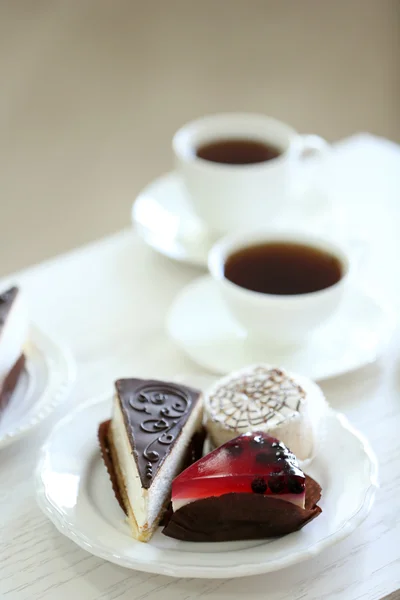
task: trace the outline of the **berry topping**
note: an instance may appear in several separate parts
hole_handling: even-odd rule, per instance
[[[257,453],[255,458],[257,463],[262,464],[269,464],[270,462],[270,457],[268,453],[264,452],[261,452]]]
[[[304,508],[305,488],[305,476],[299,467],[295,456],[278,440],[264,433],[256,432],[244,434],[221,446],[186,469],[172,483],[172,500],[174,510],[178,510],[180,506],[196,500],[220,496],[231,493],[250,493],[261,494],[266,496],[273,495],[275,499],[282,499]]]
[[[285,486],[285,479],[283,475],[281,474],[271,474],[268,479],[269,488],[273,494],[278,494],[282,492],[284,490]]]
[[[296,469],[291,462],[286,462],[285,466],[285,470],[287,474],[291,475],[295,475],[297,474],[297,470]]]
[[[227,449],[230,454],[234,456],[239,456],[243,451],[243,447],[240,445],[235,443],[233,444],[227,445]]]
[[[267,484],[264,478],[260,477],[257,477],[252,481],[251,486],[253,492],[256,493],[263,494],[266,492],[267,488]]]
[[[264,445],[264,439],[261,434],[257,434],[252,437],[252,438],[249,445],[253,448],[254,448],[258,449]]]
[[[285,445],[281,442],[275,442],[271,444],[272,448],[275,448],[276,450],[285,449]]]
[[[277,458],[285,458],[287,457],[287,453],[283,451],[277,451],[279,452],[275,452],[277,453],[275,454]]]
[[[291,493],[295,494],[299,494],[303,493],[305,488],[305,484],[304,481],[300,481],[298,477],[294,476],[290,476],[288,482],[288,488]]]

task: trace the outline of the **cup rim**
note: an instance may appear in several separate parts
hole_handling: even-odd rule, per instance
[[[316,235],[303,232],[283,230],[257,230],[251,232],[236,234],[229,234],[221,238],[213,245],[208,254],[208,271],[215,281],[242,295],[259,302],[267,302],[292,303],[313,298],[320,298],[343,286],[348,277],[350,268],[350,259],[348,253],[340,243]],[[242,287],[226,278],[224,272],[224,265],[227,257],[243,248],[270,242],[286,242],[305,245],[329,252],[340,260],[343,270],[341,278],[333,285],[316,291],[298,294],[283,295],[259,292]]]
[[[185,162],[209,170],[242,171],[251,171],[265,169],[282,162],[292,153],[297,150],[296,138],[300,136],[296,130],[284,122],[261,113],[230,112],[206,115],[188,122],[176,131],[172,139],[172,147],[176,157]],[[195,144],[193,140],[195,133],[204,128],[215,126],[222,125],[234,120],[250,122],[252,124],[261,123],[265,125],[280,127],[289,140],[285,148],[279,148],[283,151],[277,157],[267,161],[257,163],[241,164],[218,163],[206,160],[197,156],[195,152]],[[250,138],[272,143],[266,136],[249,134]],[[212,141],[220,138],[223,134],[218,138],[219,133],[215,132],[205,137],[205,141]],[[245,138],[244,134],[237,134],[231,137]]]

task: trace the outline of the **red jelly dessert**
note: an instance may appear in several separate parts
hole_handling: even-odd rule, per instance
[[[286,501],[304,509],[306,480],[294,454],[279,440],[262,432],[251,432],[240,436],[218,448],[189,467],[172,482],[172,505],[174,512],[186,505],[195,501],[211,497],[215,498],[228,494],[256,494]]]
[[[264,433],[257,432],[244,434],[218,448],[189,467],[172,482],[172,512],[163,531],[164,535],[180,540],[194,542],[216,542],[272,538],[289,534],[302,528],[322,512],[317,503],[321,497],[321,488],[317,482],[302,472],[295,457],[282,442]]]

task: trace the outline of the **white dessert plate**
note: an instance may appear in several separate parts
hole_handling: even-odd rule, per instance
[[[207,267],[207,254],[213,244],[216,240],[207,227],[194,213],[180,176],[173,171],[151,182],[143,189],[133,203],[131,217],[138,233],[146,243],[157,251],[173,259],[202,267]],[[298,210],[294,210],[291,214],[279,215],[274,221],[269,223],[269,227],[281,225],[287,227],[294,226],[298,227],[300,222],[306,223],[308,230],[320,231],[328,226],[331,231],[335,222],[340,219],[338,203],[333,203],[323,191],[310,190],[303,201],[300,220]]]
[[[91,400],[60,421],[42,448],[35,476],[36,493],[39,505],[58,530],[90,553],[122,566],[143,571],[179,577],[194,577],[217,578],[245,576],[277,570],[315,556],[324,549],[344,538],[363,522],[372,507],[377,485],[377,461],[367,441],[351,427],[344,416],[329,410],[325,418],[325,433],[320,452],[306,471],[322,485],[323,495],[319,503],[323,511],[321,515],[300,531],[279,539],[220,543],[195,543],[183,542],[164,537],[161,527],[147,545],[132,538],[123,512],[115,499],[107,473],[101,458],[97,440],[97,430],[99,423],[110,417],[112,402],[110,397]]]
[[[298,350],[285,351],[275,346],[264,344],[253,344],[247,338],[246,332],[236,324],[226,309],[216,284],[210,276],[204,276],[195,280],[180,292],[173,303],[167,318],[167,327],[169,334],[191,359],[212,373],[224,374],[247,365],[261,362],[278,365],[316,380],[320,380],[340,375],[352,371],[376,360],[389,340],[396,322],[393,312],[379,303],[366,293],[354,287],[348,293],[335,316],[315,333]]]
[[[34,325],[30,327],[28,340],[24,347],[26,362],[25,368],[20,377],[16,387],[6,408],[0,416],[0,448],[5,446],[25,435],[46,418],[58,404],[65,399],[76,379],[76,371],[75,364],[69,352],[54,341]]]

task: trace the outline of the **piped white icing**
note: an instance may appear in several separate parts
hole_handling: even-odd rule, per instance
[[[280,369],[267,367],[260,365],[250,370],[239,371],[223,379],[209,392],[207,401],[209,413],[212,419],[223,423],[225,427],[237,431],[251,431],[267,423],[272,427],[277,426],[288,418],[293,418],[299,413],[306,394],[304,390],[290,377]]]
[[[315,383],[306,378],[289,374],[282,369],[277,369],[265,363],[244,368],[221,379],[209,389],[205,397],[206,426],[212,442],[216,447],[247,431],[263,431],[283,441],[301,461],[310,459],[315,454],[318,422],[313,418],[314,408],[327,405],[322,392]]]

